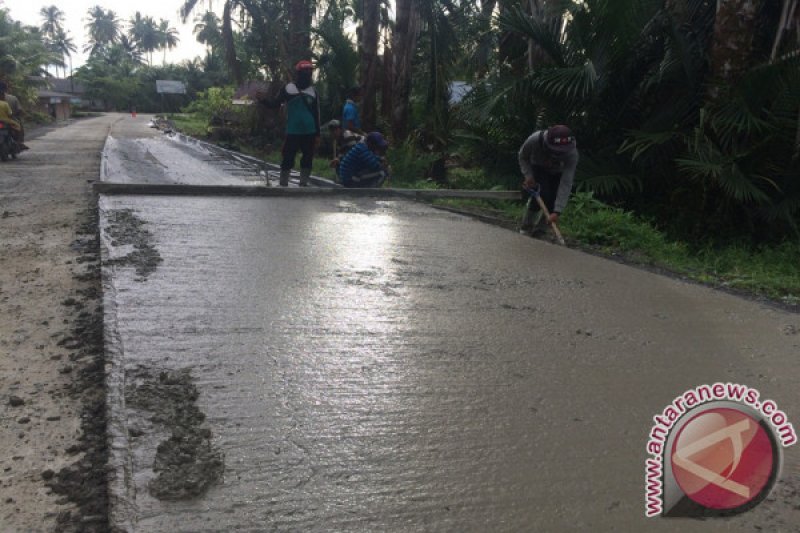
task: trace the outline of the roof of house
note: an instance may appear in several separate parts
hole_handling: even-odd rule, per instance
[[[47,80],[53,91],[74,94],[85,93],[85,88],[83,84],[75,80],[67,79],[52,78]]]
[[[47,98],[56,97],[67,98],[71,98],[75,95],[55,91],[45,90],[37,90],[38,98]]]

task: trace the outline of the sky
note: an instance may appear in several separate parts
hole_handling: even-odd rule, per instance
[[[193,20],[194,16],[203,13],[207,8],[208,4],[202,0],[198,1],[194,14],[185,24],[181,24],[178,12],[183,0],[85,0],[50,1],[36,0],[0,0],[0,7],[8,10],[11,18],[26,25],[41,26],[42,18],[39,13],[42,7],[56,5],[64,14],[64,27],[78,49],[78,53],[72,56],[73,69],[85,63],[88,54],[82,52],[87,40],[85,27],[87,14],[90,8],[98,5],[107,10],[112,9],[119,19],[124,22],[133,17],[136,11],[141,12],[142,16],[152,16],[158,24],[161,18],[168,20],[171,27],[177,29],[180,40],[178,47],[166,53],[166,63],[177,63],[183,60],[205,55],[205,47],[197,42],[192,32],[195,24]],[[164,58],[164,51],[154,52],[153,65],[160,64]]]

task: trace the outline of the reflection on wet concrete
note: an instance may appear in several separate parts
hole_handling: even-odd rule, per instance
[[[104,173],[103,180],[119,183],[138,183],[157,184],[172,183],[194,185],[242,185],[265,184],[267,179],[266,167],[247,162],[221,150],[215,150],[202,144],[183,141],[174,136],[161,136],[145,138],[136,138],[116,137],[112,136],[108,137],[104,151]]]
[[[643,519],[644,442],[654,413],[689,385],[722,379],[748,381],[751,351],[741,343],[741,318],[763,324],[780,323],[784,315],[722,295],[531,240],[505,230],[408,202],[326,198],[191,198],[114,196],[101,198],[103,217],[128,210],[143,221],[163,262],[144,280],[126,264],[105,264],[108,335],[116,369],[110,385],[135,378],[143,367],[153,372],[187,372],[199,394],[196,401],[210,433],[211,445],[225,456],[223,477],[199,498],[177,501],[158,500],[150,491],[157,446],[171,435],[152,424],[152,413],[111,393],[112,418],[122,418],[137,435],[116,448],[129,466],[125,479],[128,501],[118,504],[116,523],[137,531],[504,531],[672,530],[674,524]],[[792,350],[786,335],[762,338],[779,364]],[[703,523],[703,531],[730,529],[732,522]],[[106,234],[106,255],[118,253]],[[692,365],[691,376],[673,369]]]

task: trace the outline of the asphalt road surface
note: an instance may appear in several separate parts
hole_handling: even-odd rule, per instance
[[[127,531],[702,531],[798,531],[800,475],[797,447],[786,448],[778,485],[764,503],[738,516],[705,520],[645,518],[645,459],[653,418],[683,392],[703,384],[734,382],[756,388],[795,421],[799,420],[800,320],[796,314],[532,239],[463,216],[402,200],[310,194],[256,198],[113,194],[99,198],[111,458],[111,525]],[[253,181],[149,128],[140,120],[117,120],[106,145],[105,178],[129,182],[226,184]]]

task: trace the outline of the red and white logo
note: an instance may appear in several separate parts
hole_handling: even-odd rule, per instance
[[[734,511],[751,503],[758,503],[771,488],[779,461],[771,434],[764,425],[742,410],[729,407],[711,407],[693,416],[679,430],[668,453],[674,479],[685,496],[705,508],[723,511]]]

